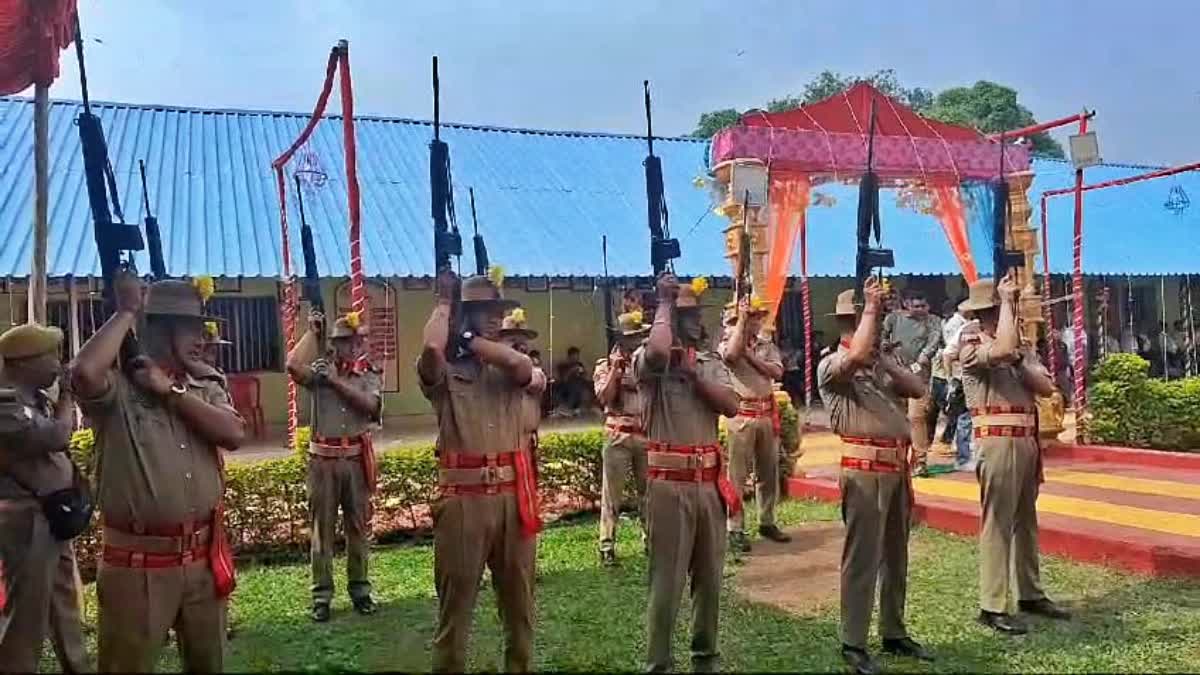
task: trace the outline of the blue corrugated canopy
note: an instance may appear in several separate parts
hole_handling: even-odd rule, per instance
[[[475,188],[480,224],[492,258],[515,276],[598,276],[602,271],[600,237],[609,237],[609,273],[618,276],[641,276],[650,273],[643,170],[645,140],[633,136],[444,125],[443,138],[449,143],[460,228],[470,235],[467,188]],[[167,268],[171,275],[274,277],[281,275],[279,216],[270,161],[293,141],[308,119],[306,114],[111,104],[92,106],[102,120],[127,219],[141,220],[137,160],[146,160],[152,206],[161,223]],[[357,120],[365,272],[373,276],[426,276],[433,272],[427,153],[432,130],[428,122],[366,117]],[[1197,209],[1176,216],[1163,208],[1172,178],[1087,195],[1084,269],[1089,273],[1157,274],[1197,271]],[[48,273],[54,277],[99,275],[76,127],[80,103],[55,101],[51,108],[51,187]],[[681,240],[683,255],[675,267],[683,275],[729,275],[729,264],[723,255],[723,219],[712,213],[709,192],[692,185],[706,170],[707,143],[693,139],[657,139],[655,150],[662,158],[672,232]],[[0,276],[27,277],[32,247],[32,103],[22,99],[0,99]],[[348,248],[340,118],[330,117],[320,123],[310,145],[330,178],[325,187],[305,200],[323,276],[348,276]],[[896,206],[894,192],[880,195],[885,244],[895,249],[899,274],[953,274],[959,271],[935,219]],[[810,273],[816,276],[849,276],[854,268],[855,185],[825,185],[817,189],[837,200],[834,207],[813,207],[809,214]],[[1050,203],[1051,261],[1055,272],[1070,271],[1071,198],[1061,196]],[[1041,190],[1070,186],[1073,177],[1067,163],[1039,159],[1030,199],[1036,208]],[[1087,170],[1088,183],[1143,172],[1139,167],[1105,166]],[[288,204],[295,270],[302,271],[295,203]],[[1189,195],[1200,195],[1200,177],[1189,175],[1178,180]],[[462,268],[474,267],[468,245]],[[149,269],[144,255],[138,267]]]

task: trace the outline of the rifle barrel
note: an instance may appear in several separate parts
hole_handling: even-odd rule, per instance
[[[83,41],[81,33],[81,23],[77,12],[76,17],[74,38],[76,47],[76,53],[78,62],[81,88],[81,96],[84,108],[84,112],[89,115],[91,114],[86,72]]]
[[[644,80],[644,97],[647,132],[647,141],[649,154],[653,157],[653,141],[652,122],[651,99],[648,80]]]
[[[439,128],[440,124],[440,87],[438,67],[438,58],[435,54],[432,58],[433,103],[434,103],[433,119],[434,141],[440,140],[440,132]]]
[[[469,194],[471,211],[474,233],[477,237],[479,234],[478,222],[477,220],[475,202],[473,187],[469,187]]]
[[[148,191],[144,160],[139,159],[139,168],[141,181],[143,201],[144,206],[147,217],[152,217]]]

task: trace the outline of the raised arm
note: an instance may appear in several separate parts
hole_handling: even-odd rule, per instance
[[[891,380],[893,391],[900,396],[907,398],[920,398],[925,394],[923,382],[921,378],[910,369],[904,367],[894,358],[889,355],[882,355],[879,360],[880,367],[888,374]]]
[[[370,386],[365,389],[357,387],[350,379],[328,374],[325,381],[335,392],[339,397],[360,414],[377,420],[380,416],[382,400],[377,386]]]
[[[115,279],[114,292],[116,311],[82,347],[70,367],[70,388],[82,399],[94,399],[106,393],[110,385],[109,374],[118,359],[123,341],[133,328],[142,310],[146,289],[141,280],[129,275],[122,274]]]
[[[737,319],[728,339],[723,342],[720,348],[720,355],[727,364],[733,365],[752,351],[747,349],[747,330],[749,307],[749,298],[743,298],[738,300],[736,309]]]
[[[307,386],[312,380],[313,376],[312,363],[320,356],[319,351],[320,337],[323,333],[325,328],[324,316],[316,311],[308,316],[308,329],[287,356],[286,368],[289,375],[298,385]]]
[[[618,349],[614,348],[606,361],[601,361],[596,365],[593,375],[594,388],[598,399],[603,406],[607,407],[612,405],[617,399],[620,393],[622,380],[625,370],[628,365],[628,359],[623,356]]]
[[[435,306],[423,330],[423,348],[418,363],[418,375],[426,385],[432,385],[440,381],[445,377],[447,360],[446,349],[450,334],[450,323],[452,304],[458,293],[458,278],[451,272],[447,270],[438,275]]]
[[[519,352],[503,343],[475,336],[467,347],[485,363],[496,366],[506,373],[512,382],[519,386],[524,387],[530,384],[533,377],[533,367],[532,360],[526,355]]]
[[[1042,364],[1033,350],[1024,350],[1018,367],[1021,378],[1026,387],[1039,396],[1051,396],[1056,389],[1054,382],[1048,371]]]
[[[722,364],[717,377],[704,377],[695,369],[694,364],[681,364],[680,371],[691,381],[696,392],[703,401],[718,414],[729,417],[737,416],[738,407],[738,398],[729,378],[728,372]]]
[[[865,302],[862,314],[846,354],[834,363],[829,377],[838,381],[846,381],[858,370],[871,364],[879,329],[879,314],[881,310],[883,292],[874,276],[865,280],[863,291]]]
[[[783,378],[784,368],[777,350],[771,350],[774,356],[766,359],[759,357],[755,350],[745,349],[743,355],[743,357],[753,368],[766,377],[774,381],[778,381]]]
[[[649,369],[658,370],[665,368],[670,358],[671,348],[674,341],[673,329],[674,325],[675,303],[679,288],[677,279],[670,273],[664,273],[657,281],[657,305],[652,326],[645,347],[645,364]]]
[[[162,400],[167,408],[179,416],[187,427],[209,442],[227,450],[236,450],[245,439],[245,421],[230,405],[216,405],[190,390],[180,393],[171,377],[148,357],[142,356],[136,359],[137,363],[130,377],[135,385]]]
[[[29,458],[67,449],[73,428],[70,397],[65,387],[61,387],[60,397],[54,415],[50,417],[28,415],[22,401],[10,390],[0,392],[0,439],[4,440],[7,452],[15,459]]]
[[[997,286],[997,292],[1000,297],[1001,304],[996,332],[990,355],[993,362],[1012,360],[1019,356],[1018,351],[1020,345],[1016,314],[1016,304],[1018,287],[1011,270]]]

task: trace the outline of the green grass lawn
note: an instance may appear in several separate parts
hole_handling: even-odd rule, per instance
[[[1052,558],[1044,559],[1043,578],[1048,594],[1072,607],[1078,616],[1070,623],[1034,621],[1030,636],[1004,638],[976,625],[977,563],[974,542],[918,527],[913,536],[908,603],[909,632],[936,652],[939,660],[931,666],[907,660],[884,660],[888,671],[1182,672],[1200,670],[1200,584],[1193,580],[1156,580]],[[356,616],[341,592],[331,624],[313,625],[308,618],[308,568],[302,564],[242,569],[231,613],[237,629],[225,663],[228,671],[428,670],[436,601],[432,585],[432,549],[426,545],[377,549],[371,571],[381,609],[373,618]],[[599,568],[596,557],[596,521],[590,518],[548,528],[539,541],[536,667],[545,670],[639,670],[645,649],[646,568],[635,536],[626,536],[620,547],[623,565],[615,570]],[[723,666],[726,671],[839,671],[836,602],[810,616],[798,616],[740,598],[734,591],[736,567],[731,567],[721,615]],[[501,635],[490,593],[481,593],[469,667],[493,671],[501,667]],[[783,526],[838,518],[835,507],[808,502],[789,502],[781,507],[780,521]],[[688,667],[687,630],[690,607],[685,603],[676,637],[676,659],[679,667]],[[161,670],[178,670],[174,648],[164,652]]]

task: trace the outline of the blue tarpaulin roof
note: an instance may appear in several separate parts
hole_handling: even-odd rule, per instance
[[[650,272],[643,171],[645,140],[632,136],[443,124],[442,138],[449,144],[460,227],[470,235],[467,188],[475,189],[480,224],[492,259],[517,276],[596,276],[602,272],[600,237],[608,236],[609,274],[640,277]],[[270,161],[293,141],[307,121],[307,114],[95,103],[107,135],[112,162],[127,218],[141,220],[137,160],[146,160],[152,210],[160,222],[169,274],[274,277],[281,273],[279,215]],[[427,154],[433,128],[424,121],[363,117],[356,120],[362,207],[364,269],[371,276],[427,276],[433,271]],[[1090,274],[1162,274],[1200,271],[1200,203],[1177,216],[1163,207],[1173,184],[1194,197],[1200,197],[1200,176],[1190,175],[1088,194],[1085,199],[1084,268]],[[99,273],[76,128],[73,123],[82,106],[74,102],[53,102],[50,119],[50,234],[48,269],[50,276],[93,276]],[[709,191],[693,186],[693,179],[707,172],[705,141],[656,138],[655,151],[662,159],[673,234],[681,240],[683,255],[675,267],[681,275],[729,275],[729,264],[723,255],[723,219],[712,213]],[[22,99],[0,99],[0,276],[27,277],[32,249],[32,103]],[[349,266],[340,118],[323,119],[310,143],[329,178],[326,186],[305,199],[323,276],[347,276]],[[897,273],[951,274],[959,272],[936,220],[897,206],[893,194],[881,195],[884,244],[896,250]],[[816,276],[852,275],[857,187],[828,184],[818,189],[837,200],[835,206],[809,209],[810,273]],[[1072,198],[1059,196],[1050,203],[1051,261],[1054,272],[1070,271]],[[1074,174],[1066,162],[1038,159],[1030,199],[1036,205],[1040,191],[1071,186]],[[1088,183],[1141,173],[1145,167],[1103,166],[1087,170]],[[289,203],[294,263],[300,267],[298,215]],[[468,249],[462,268],[474,266]],[[150,268],[143,255],[139,269]]]

